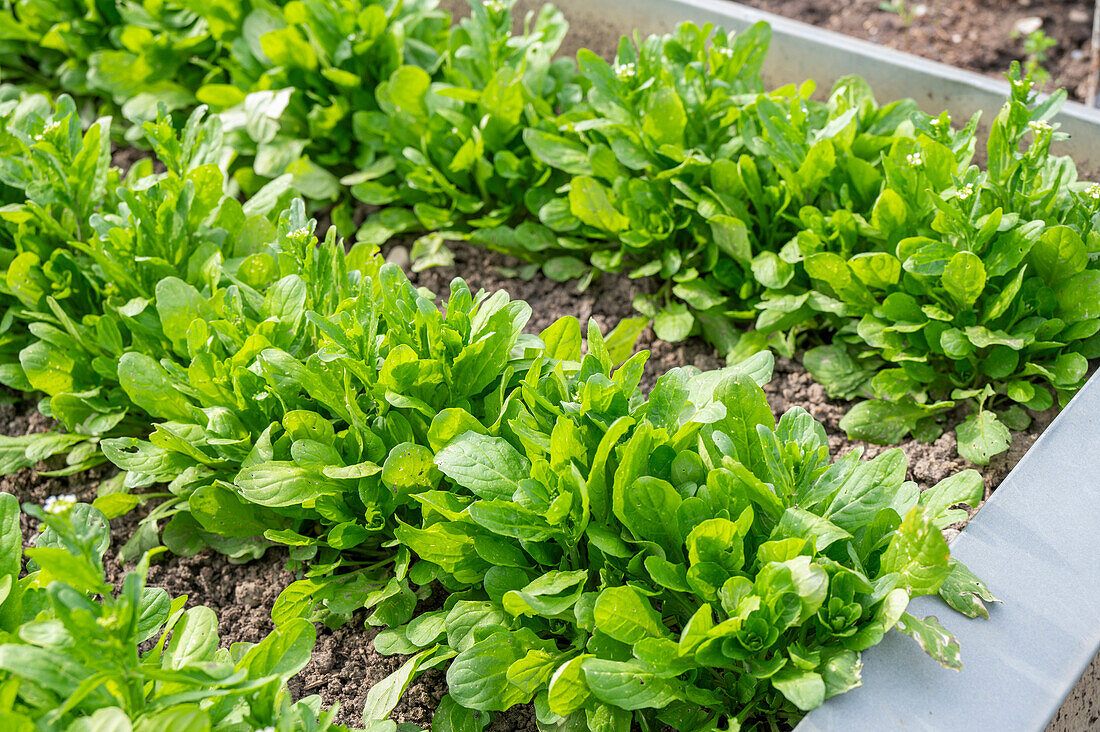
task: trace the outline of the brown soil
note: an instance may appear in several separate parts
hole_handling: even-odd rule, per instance
[[[1024,40],[1013,30],[1039,21],[1041,31],[1057,42],[1046,53],[1048,60],[1042,64],[1051,77],[1047,89],[1065,87],[1073,99],[1084,102],[1088,69],[1093,3],[1085,0],[901,0],[913,17],[907,25],[899,14],[881,9],[881,0],[841,0],[833,3],[816,0],[737,0],[743,4],[955,66],[999,77],[1006,72],[1013,60],[1025,60]]]
[[[248,564],[235,564],[209,550],[192,557],[170,557],[150,569],[149,584],[165,588],[172,596],[187,594],[189,605],[206,605],[218,611],[222,644],[244,641],[256,642],[273,629],[269,611],[280,591],[296,577],[285,569],[286,554],[274,549],[263,558]],[[562,285],[537,275],[528,281],[512,279],[503,271],[517,264],[503,256],[467,246],[455,246],[456,264],[412,274],[413,283],[439,293],[447,292],[451,278],[462,275],[473,289],[504,290],[530,303],[534,312],[526,330],[535,334],[564,314],[586,320],[592,316],[605,332],[622,318],[634,315],[633,296],[650,285],[622,277],[604,275],[579,294],[572,283]],[[405,658],[380,656],[372,648],[377,629],[366,626],[363,617],[358,617],[336,631],[320,625],[312,662],[290,684],[294,695],[320,694],[326,704],[341,704],[338,721],[356,727],[368,688],[398,668]],[[837,428],[846,405],[830,399],[795,360],[778,359],[774,381],[765,388],[777,416],[793,405],[802,406],[825,424],[834,454],[855,446]],[[28,469],[0,480],[0,491],[13,493],[23,501],[41,503],[47,496],[72,493],[84,502],[94,500],[99,482],[111,474],[107,469],[67,478],[45,478]],[[694,365],[701,369],[719,368],[725,362],[699,338],[672,345],[657,340],[647,327],[637,346],[651,351],[642,385],[647,391],[661,373],[675,366]],[[949,433],[928,446],[910,440],[900,445],[910,459],[909,477],[924,488],[961,469],[972,466],[956,455],[954,438]],[[436,669],[420,677],[408,690],[392,718],[428,727],[433,710],[446,690],[444,674]],[[1050,420],[1051,414],[1040,414],[1028,432],[1015,433],[1011,450],[982,470],[988,492],[999,484]],[[50,421],[38,414],[33,401],[16,399],[0,406],[0,432],[14,436],[51,428]],[[489,729],[498,732],[536,730],[533,708],[528,705],[497,714]],[[141,509],[111,522],[114,551],[129,538],[142,515]],[[114,560],[108,562],[109,579],[118,586],[123,573]],[[390,259],[407,263],[407,253],[392,249]],[[884,447],[866,445],[867,455],[878,454]],[[28,524],[24,526],[27,537],[34,528]]]

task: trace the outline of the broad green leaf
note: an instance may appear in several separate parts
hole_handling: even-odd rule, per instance
[[[831,398],[850,399],[858,395],[866,386],[872,374],[869,370],[859,364],[850,354],[848,349],[843,344],[835,343],[827,346],[818,346],[807,351],[803,357],[803,364],[817,382],[823,385]]]
[[[509,667],[525,655],[526,651],[515,637],[507,631],[498,631],[458,654],[451,663],[446,674],[449,693],[461,706],[482,711],[503,710],[528,700],[529,695],[508,681],[507,674]]]
[[[602,231],[613,234],[624,230],[629,224],[629,220],[617,210],[609,193],[596,179],[586,176],[579,176],[572,180],[569,193],[569,207],[572,214],[586,224]]]
[[[658,312],[654,318],[654,331],[657,337],[661,340],[672,343],[681,341],[687,338],[690,334],[695,322],[694,317],[685,305],[681,303],[672,303]]]
[[[436,648],[432,647],[418,653],[410,658],[395,671],[385,678],[373,685],[368,691],[364,702],[363,715],[364,724],[368,724],[373,721],[387,719],[416,675],[421,664],[435,652]]]
[[[965,512],[952,511],[951,507],[958,504],[964,504],[976,509],[984,495],[984,482],[982,476],[975,470],[967,469],[948,477],[921,493],[919,501],[938,528],[944,528],[966,517]]]
[[[544,352],[547,358],[565,361],[579,361],[581,356],[581,329],[579,321],[574,316],[562,316],[542,332],[540,336],[546,347]]]
[[[593,656],[589,654],[580,654],[558,667],[553,673],[550,679],[548,689],[548,704],[551,711],[562,716],[567,716],[583,707],[591,695],[582,667],[585,661]]]
[[[635,643],[643,638],[660,636],[668,634],[660,616],[645,597],[629,586],[605,588],[597,598],[594,609],[596,626],[601,632],[621,642],[629,644]]]
[[[290,461],[272,461],[262,463],[243,469],[234,480],[234,484],[245,499],[260,505],[274,508],[299,505],[326,495],[335,495],[342,491],[340,486],[332,481],[322,478],[318,472],[307,468],[303,468]]]
[[[918,421],[926,417],[934,415],[951,407],[954,403],[946,402],[936,405],[930,405],[908,402],[896,402],[877,399],[872,399],[858,403],[849,410],[840,421],[840,427],[845,431],[849,438],[860,439],[879,444],[895,444],[916,427]]]
[[[1094,270],[1086,270],[1070,277],[1061,284],[1056,291],[1057,300],[1059,307],[1058,316],[1068,322],[1075,322],[1100,318],[1100,271]]]
[[[907,613],[903,613],[896,626],[901,632],[913,638],[926,653],[946,668],[958,671],[962,671],[962,664],[959,643],[940,623],[936,617],[930,616],[923,619],[919,619]]]
[[[983,602],[1000,602],[989,590],[987,586],[964,565],[956,559],[951,559],[948,574],[939,590],[939,595],[950,606],[957,611],[973,618],[981,617],[989,620],[989,614]]]
[[[968,308],[976,301],[983,291],[986,281],[986,272],[981,259],[976,255],[970,252],[958,252],[948,262],[941,277],[941,282],[944,288],[960,307]]]
[[[162,662],[164,668],[177,670],[213,660],[213,656],[219,642],[217,631],[218,620],[213,610],[202,605],[187,610],[173,627],[172,636],[165,650]]]
[[[1084,270],[1088,262],[1088,258],[1084,242],[1076,232],[1067,226],[1053,226],[1044,231],[1032,248],[1029,257],[1037,273],[1050,287],[1055,287],[1068,278]]]
[[[549,165],[572,175],[581,176],[594,174],[589,159],[587,149],[575,142],[560,136],[528,128],[523,130],[523,140],[536,158]]]
[[[628,359],[634,351],[637,340],[649,322],[648,318],[641,317],[623,318],[607,335],[605,341],[609,356],[613,364],[617,366]]]
[[[614,489],[614,513],[621,523],[639,540],[655,542],[674,555],[680,554],[682,541],[676,517],[676,513],[683,500],[669,482],[650,476],[621,481],[617,473]]]
[[[435,455],[435,464],[441,472],[458,485],[468,489],[476,495],[485,499],[511,499],[522,479],[530,477],[530,463],[503,438],[486,436],[475,432],[466,432],[453,440]]]
[[[859,653],[851,650],[843,650],[829,657],[822,666],[820,672],[826,687],[825,694],[826,698],[847,692],[861,685],[862,662]]]
[[[910,510],[895,533],[882,558],[880,571],[884,574],[895,573],[899,574],[899,585],[907,590],[911,596],[931,594],[938,590],[948,572],[949,553],[947,544],[939,528],[934,525],[931,514],[921,506]]]
[[[456,703],[453,698],[448,694],[441,699],[433,714],[431,724],[431,732],[481,732],[489,722],[487,715],[480,714],[476,711],[465,708]]]
[[[118,364],[118,375],[120,384],[133,403],[143,409],[155,418],[188,423],[191,419],[191,406],[187,398],[176,389],[166,370],[152,358],[144,354],[131,352],[123,355]]]
[[[969,415],[956,429],[959,455],[978,465],[986,465],[992,457],[1007,450],[1011,441],[1009,430],[999,421],[994,413],[987,410],[983,410],[978,413]]]
[[[771,678],[772,685],[778,690],[792,703],[802,711],[808,711],[816,708],[824,702],[826,691],[826,687],[823,677],[818,673],[788,666],[780,671]]]
[[[381,481],[399,496],[434,488],[438,483],[440,476],[434,464],[435,457],[427,447],[409,442],[405,442],[393,447],[382,466]]]
[[[666,679],[650,672],[643,665],[636,661],[621,662],[594,658],[588,658],[582,664],[584,677],[593,696],[607,704],[627,710],[654,708],[660,709],[683,697],[680,682],[675,679]]]
[[[848,261],[848,265],[853,273],[866,285],[873,288],[884,289],[896,284],[899,280],[901,273],[901,263],[892,255],[882,252],[869,252],[855,255]]]
[[[656,146],[665,145],[682,145],[687,119],[684,106],[674,86],[660,85],[655,94],[650,96],[649,103],[644,116],[642,129],[645,134],[651,138]]]

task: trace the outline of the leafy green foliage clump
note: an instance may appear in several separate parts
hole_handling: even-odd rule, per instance
[[[809,350],[804,359],[810,371],[836,397],[870,396],[875,398],[858,404],[841,421],[850,436],[892,443],[910,432],[925,439],[938,435],[937,416],[964,399],[971,413],[957,429],[959,454],[981,465],[1008,447],[1009,427],[1022,430],[1030,420],[1024,409],[1049,409],[1056,396],[1063,404],[1083,383],[1090,359],[1100,355],[1100,274],[1095,265],[1100,239],[1095,228],[1100,188],[1078,185],[1072,161],[1051,155],[1050,145],[1061,136],[1048,122],[1065,96],[1059,93],[1039,104],[1028,80],[1013,76],[1013,93],[990,130],[986,171],[970,164],[974,144],[969,135],[950,132],[946,117],[925,121],[913,142],[896,143],[883,159],[886,179],[868,219],[875,231],[865,231],[860,250],[803,252],[803,265],[814,287],[842,302],[846,319],[832,345]]]
[[[986,613],[980,600],[993,598],[967,569],[950,558],[940,530],[963,515],[953,505],[980,501],[982,481],[974,470],[961,473],[922,493],[905,478],[905,457],[895,449],[863,462],[857,450],[831,463],[823,428],[797,407],[775,422],[759,384],[769,380],[771,364],[766,354],[715,373],[676,368],[662,377],[646,400],[632,386],[643,353],[614,369],[597,330],[589,328],[588,353],[581,357],[580,328],[565,319],[541,335],[547,346],[516,393],[517,415],[497,432],[466,431],[435,451],[434,465],[443,476],[442,486],[411,495],[422,506],[419,524],[401,522],[395,536],[419,558],[409,577],[437,579],[452,592],[444,607],[380,635],[375,646],[418,655],[388,683],[400,684],[426,660],[453,655],[447,674],[450,696],[459,707],[487,712],[534,700],[540,721],[552,728],[627,729],[664,723],[677,730],[744,729],[788,719],[860,684],[860,653],[896,626],[947,667],[959,668],[958,645],[934,618],[918,619],[904,612],[911,596],[939,593],[954,607],[973,616]]]
[[[302,620],[284,625],[258,643],[238,643],[219,649],[216,613],[202,605],[185,610],[186,597],[170,598],[164,590],[146,586],[148,555],[125,577],[117,595],[104,579],[103,558],[111,539],[104,515],[87,504],[55,505],[52,513],[27,503],[24,510],[42,523],[42,530],[26,553],[27,572],[21,577],[22,539],[18,501],[11,494],[0,494],[0,688],[4,689],[0,710],[6,728],[11,730],[134,729],[149,730],[216,729],[344,730],[330,722],[337,710],[320,713],[321,698],[315,696],[292,702],[285,683],[308,663],[317,632],[312,624]]]
[[[4,80],[35,90],[62,90],[81,97],[94,96],[107,102],[133,125],[130,141],[141,141],[141,124],[157,119],[159,109],[188,112],[203,103],[222,113],[238,163],[237,182],[251,195],[271,178],[290,174],[296,192],[321,202],[337,198],[340,169],[363,164],[352,147],[355,115],[377,108],[373,96],[376,85],[403,62],[433,70],[447,35],[450,17],[425,0],[394,2],[348,0],[192,2],[151,0],[98,2],[14,0],[0,8],[0,53],[4,60]]]
[[[223,146],[222,129],[215,118],[202,122],[202,109],[195,111],[179,137],[164,118],[145,127],[146,136],[167,169],[155,174],[151,158],[137,162],[125,175],[111,165],[109,120],[100,120],[83,132],[73,101],[65,96],[54,106],[38,95],[0,104],[3,130],[0,134],[0,202],[0,259],[6,270],[0,285],[0,304],[6,313],[0,328],[0,384],[22,391],[42,393],[39,410],[61,423],[68,432],[4,439],[1,467],[6,474],[62,451],[70,455],[60,474],[75,472],[104,461],[96,446],[101,435],[146,433],[149,419],[126,398],[124,383],[145,376],[119,370],[119,360],[126,351],[157,357],[170,352],[188,323],[161,319],[149,303],[168,276],[201,286],[220,276],[223,263],[234,269],[275,230],[266,214],[288,190],[288,179],[273,182],[244,206],[224,191],[224,174],[216,163]]]
[[[767,47],[768,29],[762,25],[736,37],[684,23],[675,34],[622,44],[612,64],[581,50],[576,74],[545,85],[545,100],[571,100],[553,116],[518,90],[507,134],[522,137],[528,154],[480,145],[483,128],[454,127],[447,145],[433,136],[443,124],[426,124],[422,136],[427,147],[471,152],[470,169],[485,172],[477,186],[402,146],[389,155],[412,189],[436,191],[433,200],[406,208],[404,193],[364,226],[373,237],[419,226],[467,233],[472,241],[540,263],[553,279],[588,278],[597,270],[661,279],[659,290],[634,302],[666,341],[700,333],[734,360],[766,347],[790,356],[809,345],[804,363],[833,397],[865,398],[842,424],[851,437],[892,444],[909,435],[935,439],[960,406],[969,414],[957,432],[961,455],[981,465],[1008,447],[1008,428],[1023,429],[1030,419],[1023,408],[1041,410],[1070,397],[1083,382],[1088,359],[1100,355],[1095,287],[1097,189],[1077,182],[1073,163],[1050,152],[1060,135],[1049,122],[1065,94],[1038,101],[1028,80],[1012,72],[1012,95],[992,126],[986,170],[974,165],[977,119],[955,130],[947,116],[929,117],[908,100],[879,106],[861,79],[842,79],[825,104],[811,100],[812,84],[763,93],[758,71]],[[427,123],[441,96],[466,102],[465,113],[448,102],[446,119],[488,120],[474,93],[425,83],[418,103]],[[494,195],[504,159],[510,171],[535,171],[519,205],[516,194]],[[440,261],[437,250],[423,248],[424,263]],[[432,190],[427,178],[448,182]]]
[[[769,353],[716,373],[677,368],[661,379],[647,400],[637,391],[646,354],[612,353],[596,327],[590,324],[585,355],[578,321],[564,317],[536,338],[519,335],[529,309],[499,295],[474,297],[456,280],[444,313],[408,283],[397,267],[359,258],[342,302],[312,301],[307,276],[272,270],[261,303],[294,291],[272,318],[216,308],[247,301],[228,287],[223,298],[198,296],[200,317],[187,330],[190,365],[168,375],[168,390],[133,388],[129,397],[160,421],[150,439],[108,439],[103,449],[136,486],[168,481],[174,513],[164,539],[175,551],[194,551],[205,544],[257,552],[273,542],[287,544],[307,575],[284,590],[272,612],[279,626],[303,617],[337,623],[364,606],[372,624],[391,626],[375,647],[417,656],[368,703],[368,716],[384,717],[417,670],[450,662],[448,714],[499,710],[535,698],[547,724],[607,717],[608,724],[629,725],[632,712],[685,729],[706,729],[719,714],[735,714],[748,724],[767,716],[791,717],[858,683],[858,655],[898,622],[946,665],[957,666],[957,648],[936,622],[903,614],[910,596],[940,592],[955,606],[976,615],[989,592],[951,559],[940,529],[965,515],[950,506],[980,501],[983,481],[970,470],[919,495],[899,450],[862,463],[856,452],[830,465],[824,430],[799,408],[775,423],[759,385],[771,376]],[[417,615],[415,606],[437,581],[452,593],[443,610]],[[343,249],[297,250],[326,264],[314,271],[339,273]],[[296,232],[294,213],[279,228]],[[157,362],[141,359],[142,370],[156,370]]]

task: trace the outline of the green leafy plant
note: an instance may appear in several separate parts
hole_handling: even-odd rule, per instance
[[[1028,76],[1034,79],[1039,86],[1045,85],[1050,79],[1050,74],[1045,65],[1049,59],[1047,52],[1058,45],[1057,40],[1047,35],[1040,27],[1024,34],[1017,30],[1012,31],[1012,39],[1022,39],[1025,56],[1023,67]]]
[[[939,529],[961,518],[954,505],[980,500],[981,478],[968,471],[920,495],[896,450],[863,464],[855,453],[830,465],[823,429],[799,409],[775,423],[759,385],[770,377],[772,354],[765,352],[720,372],[674,369],[646,399],[638,389],[646,354],[631,354],[637,323],[605,337],[590,323],[585,354],[580,323],[564,317],[537,337],[521,333],[531,310],[503,294],[472,293],[457,279],[442,310],[366,241],[346,251],[332,228],[319,246],[301,200],[282,213],[274,225],[226,197],[223,178],[182,175],[204,131],[197,118],[178,142],[164,121],[151,127],[169,171],[119,188],[126,216],[38,194],[89,184],[87,175],[32,186],[26,161],[52,155],[63,172],[103,149],[71,124],[26,113],[33,146],[21,138],[7,193],[29,199],[9,210],[19,247],[38,241],[30,222],[49,221],[71,233],[31,262],[69,250],[91,257],[71,269],[101,277],[129,241],[123,232],[192,221],[178,202],[203,201],[186,242],[200,243],[196,274],[151,263],[146,288],[119,305],[96,287],[74,287],[86,305],[66,320],[89,327],[111,314],[146,313],[152,338],[130,337],[98,362],[114,406],[156,422],[125,436],[96,433],[103,453],[126,474],[96,501],[107,515],[118,515],[141,498],[133,493],[161,483],[168,487],[122,554],[136,559],[161,540],[180,554],[210,546],[241,560],[281,543],[304,576],[284,591],[271,612],[281,632],[315,619],[338,625],[363,607],[371,624],[391,626],[378,647],[418,655],[368,700],[366,716],[381,719],[418,669],[448,664],[451,694],[442,711],[458,720],[534,698],[545,724],[604,727],[665,721],[680,729],[706,729],[726,715],[747,726],[797,714],[858,683],[858,654],[896,624],[947,665],[957,665],[956,648],[936,621],[904,615],[909,596],[937,593],[968,614],[981,614],[989,591],[950,558]],[[444,615],[415,612],[434,581],[452,592]],[[238,240],[244,250],[223,251],[223,218],[256,230]],[[73,363],[87,362],[82,340],[70,336],[51,343]],[[41,338],[45,331],[20,303],[18,338]],[[61,133],[73,160],[34,145]],[[153,228],[149,246],[173,242],[170,228]],[[54,291],[59,267],[42,267],[39,279]],[[119,173],[97,161],[98,179],[116,182]],[[163,183],[155,206],[136,195]],[[248,206],[269,207],[282,195],[277,191]],[[61,362],[55,373],[78,373]]]
[[[124,578],[117,594],[104,580],[103,557],[111,540],[104,515],[89,505],[55,501],[48,512],[28,503],[23,509],[43,525],[26,553],[27,573],[21,577],[22,539],[18,501],[11,494],[0,494],[0,542],[4,564],[0,568],[0,687],[4,690],[0,711],[7,727],[14,730],[131,728],[144,729],[216,728],[221,729],[344,730],[331,722],[336,710],[321,712],[319,696],[292,702],[285,683],[308,663],[317,632],[306,620],[285,624],[258,643],[238,643],[220,649],[215,612],[203,606],[184,609],[186,597],[171,598],[163,590],[147,586],[148,554]]]
[[[8,203],[0,210],[0,257],[6,273],[0,284],[0,302],[5,310],[2,331],[0,382],[14,389],[44,393],[39,409],[65,426],[66,434],[50,433],[3,439],[3,470],[8,473],[59,452],[68,452],[68,465],[57,474],[76,472],[104,460],[95,445],[101,435],[146,433],[149,419],[126,398],[116,364],[126,350],[159,356],[170,352],[181,324],[160,319],[148,306],[161,280],[173,274],[200,285],[219,273],[223,260],[234,266],[271,233],[271,222],[263,216],[289,188],[289,177],[277,180],[244,205],[225,193],[223,172],[215,162],[222,150],[221,128],[215,118],[202,123],[203,109],[196,110],[178,138],[165,118],[146,126],[147,138],[168,170],[154,174],[152,159],[136,163],[124,177],[110,165],[109,119],[100,120],[83,132],[74,103],[66,96],[53,106],[39,95],[3,103],[4,130],[0,133],[2,200]]]
[[[558,108],[576,105],[581,95],[573,60],[553,57],[568,28],[560,12],[547,5],[534,18],[528,17],[524,34],[514,36],[511,3],[470,3],[472,14],[451,31],[434,76],[418,66],[402,65],[377,87],[378,111],[363,115],[358,140],[372,155],[369,165],[343,179],[356,199],[366,205],[383,207],[358,230],[357,240],[379,244],[402,232],[429,232],[412,247],[417,269],[451,261],[443,242],[445,238],[465,239],[483,229],[493,231],[480,241],[500,249],[510,249],[510,241],[497,242],[503,223],[517,223],[526,215],[524,190],[549,185],[547,172],[539,169],[525,145],[525,131]],[[530,222],[522,230],[524,239],[547,246],[554,233]]]
[[[658,709],[691,730],[733,710],[748,724],[770,714],[791,718],[857,683],[858,654],[897,622],[924,641],[947,638],[937,623],[901,614],[910,596],[941,591],[952,604],[976,614],[989,592],[950,560],[940,529],[965,514],[949,507],[981,500],[982,479],[972,470],[919,495],[897,450],[861,464],[856,453],[829,467],[824,430],[798,409],[775,425],[759,385],[771,376],[770,353],[718,373],[676,369],[660,381],[647,401],[637,389],[646,356],[617,345],[614,356],[593,324],[584,356],[578,321],[564,317],[536,338],[518,336],[529,310],[499,295],[474,297],[456,280],[444,315],[396,269],[359,249],[351,253],[359,272],[327,264],[314,271],[348,273],[345,299],[314,311],[307,276],[270,271],[266,295],[209,297],[187,332],[192,363],[152,389],[133,387],[129,397],[160,421],[149,440],[107,439],[103,448],[134,486],[167,481],[174,495],[164,541],[183,553],[207,544],[262,549],[269,543],[288,544],[306,576],[285,589],[271,612],[279,626],[304,617],[338,624],[357,608],[371,609],[369,623],[400,628],[382,636],[376,647],[418,655],[368,703],[369,716],[385,717],[416,670],[447,663],[454,714],[503,709],[536,695],[549,705],[551,676],[569,662],[575,700],[547,707],[546,722],[558,723],[582,709],[627,723],[633,710]],[[688,619],[712,613],[716,629],[674,665],[651,670],[629,652],[630,643],[681,637]],[[265,319],[243,310],[217,313],[220,304],[272,302],[271,291],[300,293],[262,335],[244,327],[235,354],[232,326]],[[816,622],[833,586],[836,610],[862,635],[841,642]],[[640,611],[647,596],[662,608],[645,612],[647,634],[613,628],[625,614],[619,600]],[[436,580],[453,593],[444,612],[416,615],[416,604]],[[620,676],[642,673],[664,680],[637,698],[614,691]],[[295,264],[344,258],[331,238],[319,251],[303,236]],[[519,660],[538,661],[532,677],[513,687],[506,670]],[[289,245],[300,228],[301,207],[280,224]],[[947,665],[958,665],[953,644],[928,647]],[[122,367],[156,372],[156,361],[126,356]],[[734,638],[759,645],[722,656]],[[715,687],[706,668],[731,673]],[[586,595],[591,619],[573,608]],[[824,682],[835,660],[842,678]],[[563,654],[551,637],[574,646]],[[163,318],[175,304],[157,302]]]
[[[4,58],[4,79],[38,91],[60,89],[82,97],[93,95],[108,101],[130,125],[129,141],[141,142],[141,124],[157,119],[159,108],[188,112],[201,103],[222,114],[233,145],[237,181],[250,196],[269,180],[288,173],[296,191],[324,203],[337,198],[339,167],[360,162],[352,148],[353,116],[377,108],[373,98],[374,86],[402,62],[421,64],[429,70],[438,64],[438,49],[445,41],[450,16],[434,9],[433,2],[352,2],[348,0],[192,2],[169,1],[109,2],[9,0],[0,7],[0,52]]]
[[[860,653],[896,625],[945,666],[959,669],[958,645],[934,618],[919,619],[904,612],[911,596],[940,593],[953,607],[973,616],[986,615],[981,601],[993,598],[965,567],[951,559],[940,530],[966,514],[949,506],[981,500],[982,480],[974,470],[961,473],[922,493],[905,479],[905,458],[897,449],[862,462],[858,450],[831,464],[824,430],[798,407],[775,422],[759,385],[771,376],[767,353],[715,373],[676,368],[661,378],[646,401],[632,383],[644,353],[614,369],[597,330],[589,326],[588,353],[572,368],[553,358],[577,359],[582,343],[576,322],[560,321],[541,335],[548,347],[515,397],[516,416],[495,433],[463,432],[435,452],[433,464],[443,476],[442,486],[410,495],[422,508],[420,524],[399,524],[395,535],[419,560],[409,569],[410,578],[439,580],[451,593],[443,607],[379,635],[375,648],[416,655],[381,687],[401,690],[424,664],[454,655],[447,670],[451,714],[496,711],[533,700],[540,723],[549,728],[627,729],[665,724],[676,730],[768,729],[860,684]],[[367,716],[388,714],[390,707],[368,705]]]
[[[1050,155],[1050,145],[1061,136],[1048,122],[1065,96],[1058,93],[1039,104],[1029,80],[1013,74],[1013,96],[995,120],[990,133],[988,170],[983,171],[959,157],[959,139],[948,133],[945,117],[926,123],[913,143],[896,144],[884,159],[887,181],[870,214],[869,252],[821,252],[805,258],[804,267],[816,287],[843,302],[848,322],[832,345],[809,350],[804,361],[811,372],[836,397],[874,396],[850,410],[841,423],[850,435],[878,442],[894,442],[910,432],[928,439],[940,433],[938,417],[962,400],[970,413],[957,430],[960,454],[981,465],[1008,447],[1009,428],[1024,429],[1030,420],[1023,408],[1042,410],[1069,398],[1084,381],[1089,359],[1100,355],[1096,334],[1100,326],[1094,252],[1098,241],[1094,226],[1100,189],[1076,183],[1072,162]]]

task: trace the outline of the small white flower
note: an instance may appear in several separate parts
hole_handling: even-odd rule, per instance
[[[733,49],[728,47],[723,47],[718,49],[718,53],[727,57],[728,58],[732,58],[734,54]]]
[[[33,140],[37,142],[44,140],[46,135],[52,132],[60,127],[60,121],[49,121],[44,127],[42,132],[34,135]]]
[[[346,40],[350,42],[354,42],[355,38],[354,34],[353,34],[348,33],[346,37]]]
[[[261,728],[256,732],[275,732],[275,727],[271,726],[267,726],[263,728]]]
[[[1087,195],[1094,200],[1100,201],[1100,183],[1093,183],[1086,191],[1086,195]]]
[[[288,233],[288,237],[293,237],[304,238],[310,236],[311,232],[308,227],[302,227]]]
[[[1031,130],[1037,133],[1048,131],[1052,129],[1048,123],[1041,121],[1031,121],[1027,124]]]
[[[923,164],[923,160],[922,156],[920,152],[917,152],[906,155],[906,160],[909,165],[915,167],[921,166]]]
[[[971,184],[967,184],[958,189],[956,196],[960,201],[965,201],[971,198],[974,192],[974,186]]]
[[[483,0],[483,6],[488,10],[494,12],[504,12],[506,9],[505,3],[500,0]]]
[[[54,514],[61,514],[71,509],[77,502],[77,497],[73,494],[62,494],[64,495],[52,496],[47,497],[43,504],[43,508],[47,513]]]
[[[945,114],[941,117],[934,119],[932,123],[934,127],[949,126],[951,121],[950,115]]]
[[[637,72],[635,63],[630,63],[614,65],[613,71],[620,80],[624,80],[635,77]]]

